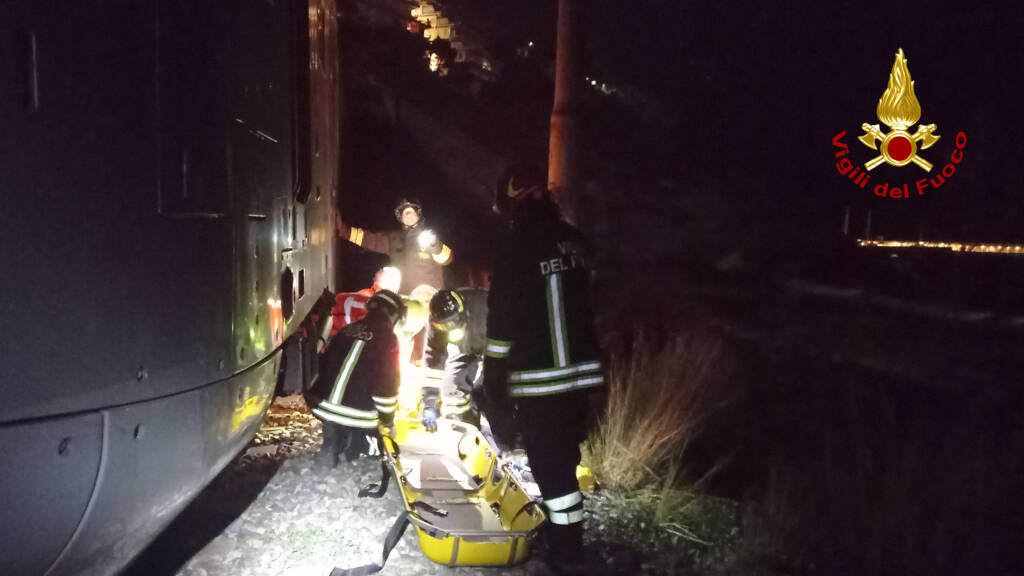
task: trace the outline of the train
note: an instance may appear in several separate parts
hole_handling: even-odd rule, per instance
[[[4,335],[0,356],[0,573],[21,575],[114,574],[121,570],[251,441],[283,377],[311,378],[310,370],[282,370],[282,362],[324,290],[333,290],[341,275],[333,224],[339,197],[340,59],[336,0],[131,0],[88,3],[17,0],[0,7],[0,219]]]

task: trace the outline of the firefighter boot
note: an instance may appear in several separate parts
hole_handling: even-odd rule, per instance
[[[348,436],[348,440],[347,445],[343,446],[344,459],[348,462],[352,462],[358,460],[362,455],[371,454],[370,443],[371,439],[366,434],[353,431]],[[339,449],[339,454],[343,451]]]
[[[566,525],[550,524],[547,527],[548,559],[550,567],[559,575],[572,576],[586,574],[587,570],[583,562],[582,529],[582,523],[578,522]]]
[[[314,464],[318,467],[332,469],[336,467],[338,463],[338,445],[342,439],[341,431],[337,425],[325,422],[323,425],[323,435],[321,447],[319,451],[314,457]]]

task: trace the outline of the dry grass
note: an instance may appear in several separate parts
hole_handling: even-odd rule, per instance
[[[725,459],[702,471],[686,470],[691,464],[686,451],[711,418],[729,402],[722,400],[729,364],[723,342],[714,334],[697,328],[658,338],[663,332],[652,330],[622,334],[608,345],[609,369],[608,401],[604,415],[585,446],[585,462],[593,468],[604,489],[590,501],[604,537],[627,544],[647,555],[657,574],[724,574],[737,563],[743,507],[740,503],[699,494],[688,479],[695,476],[709,477]]]
[[[627,490],[670,483],[674,480],[679,456],[702,422],[713,409],[712,387],[718,373],[722,351],[721,343],[710,335],[692,332],[670,336],[667,341],[660,342],[643,332],[634,332],[630,337],[613,344],[610,350],[608,402],[606,411],[587,444],[587,461],[605,486]]]
[[[822,574],[1003,574],[1020,572],[1015,558],[1024,547],[1024,488],[1024,400],[1011,384],[1017,377],[987,387],[966,389],[930,387],[898,375],[796,353],[773,353],[741,347],[699,330],[658,338],[663,330],[623,334],[609,344],[609,396],[606,414],[588,442],[585,458],[607,490],[595,500],[612,537],[633,543],[670,562],[666,573],[750,574],[763,572],[807,575]],[[738,457],[721,479],[740,480],[745,501],[730,510],[694,493],[690,477],[702,451],[715,462],[730,462],[724,455],[735,449]],[[724,412],[723,389],[737,394]]]

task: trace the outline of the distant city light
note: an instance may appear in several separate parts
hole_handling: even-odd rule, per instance
[[[918,241],[890,241],[858,240],[858,245],[864,247],[911,248],[945,249],[956,252],[989,253],[1016,254],[1024,254],[1024,245],[979,244],[971,243],[938,242]]]
[[[533,47],[534,46],[534,42],[533,41],[529,41],[528,44],[529,47]]]
[[[592,86],[596,86],[597,83],[596,80],[592,80],[590,81]]]

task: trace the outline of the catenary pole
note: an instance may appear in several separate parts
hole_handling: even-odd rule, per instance
[[[583,0],[559,0],[557,24],[555,91],[550,130],[548,183],[566,218],[572,222],[576,222],[580,188],[582,181],[580,174],[578,97],[582,80],[583,36],[582,32]]]

